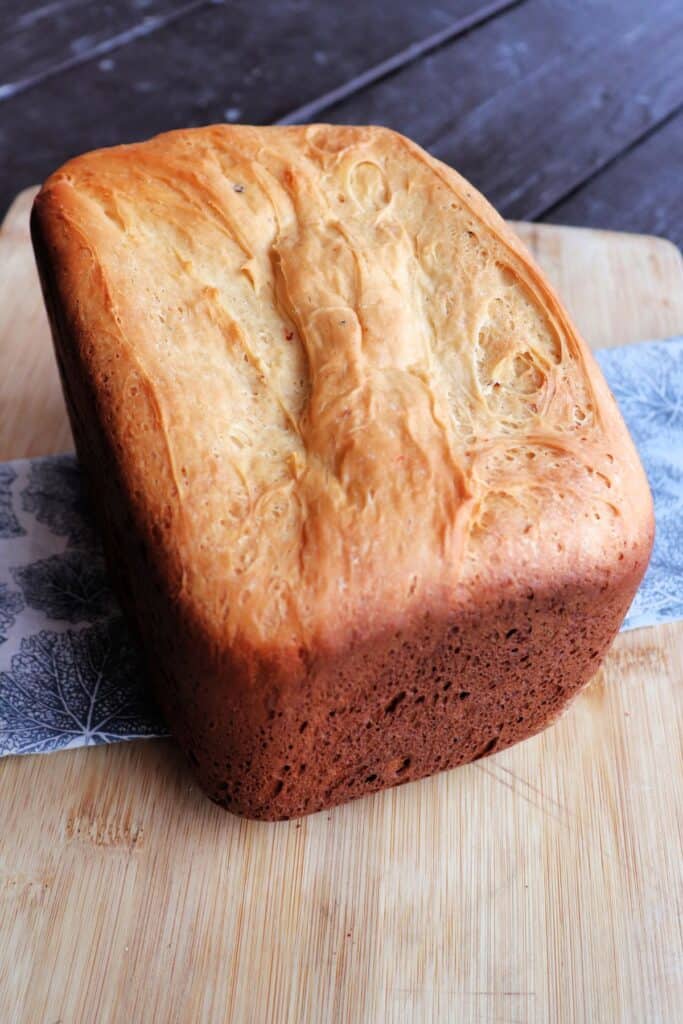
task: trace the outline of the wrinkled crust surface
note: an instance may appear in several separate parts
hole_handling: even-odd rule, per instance
[[[652,500],[635,451],[599,370],[539,269],[495,212],[463,179],[404,138],[385,129],[317,126],[279,128],[221,126],[170,133],[145,143],[86,154],[51,176],[36,201],[33,218],[35,246],[79,454],[91,478],[113,570],[154,665],[168,714],[188,746],[228,749],[242,742],[222,711],[236,702],[253,710],[250,729],[264,729],[266,677],[294,700],[305,692],[331,711],[330,671],[343,691],[354,689],[347,671],[354,650],[371,651],[388,630],[417,639],[425,615],[445,630],[464,627],[499,592],[521,607],[529,590],[544,594],[567,644],[567,605],[552,595],[575,593],[571,628],[584,629],[590,593],[598,632],[587,647],[600,653],[615,632],[646,565],[652,538]],[[567,659],[564,699],[585,680],[589,659]],[[431,669],[396,659],[419,698]],[[439,763],[424,758],[418,775],[476,756],[476,744]],[[365,654],[364,685],[386,664]],[[541,727],[523,715],[514,739]],[[503,662],[489,649],[484,654],[504,683]],[[216,780],[204,762],[200,774],[216,796]],[[533,688],[542,687],[545,669],[540,653]],[[453,660],[452,685],[465,669]],[[308,795],[310,808],[331,801]]]
[[[387,605],[410,610],[492,568],[491,560],[509,561],[508,540],[518,564],[551,565],[560,577],[591,570],[638,537],[649,507],[649,495],[630,442],[595,365],[563,314],[545,281],[485,202],[462,179],[396,134],[380,128],[217,128],[166,134],[146,144],[101,151],[76,159],[48,181],[37,204],[65,263],[59,288],[78,327],[93,386],[107,403],[111,426],[124,454],[134,500],[159,531],[158,546],[197,612],[224,631],[225,640],[297,646],[339,640],[344,623],[380,619]]]

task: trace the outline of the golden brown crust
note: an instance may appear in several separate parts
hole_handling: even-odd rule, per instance
[[[91,477],[107,541],[116,552],[122,591],[156,669],[157,689],[175,728],[195,752],[201,778],[216,797],[235,787],[218,753],[247,745],[251,796],[231,806],[264,816],[313,809],[333,800],[282,777],[276,747],[294,745],[290,731],[265,716],[277,706],[292,729],[318,721],[298,747],[334,734],[340,760],[390,757],[369,740],[358,751],[347,707],[342,732],[329,731],[329,702],[340,677],[359,714],[400,675],[427,701],[424,672],[398,652],[389,659],[384,638],[399,634],[412,650],[439,649],[439,631],[475,630],[472,615],[494,636],[496,595],[506,602],[506,632],[519,629],[529,591],[558,651],[576,631],[592,635],[566,664],[567,679],[551,710],[545,692],[514,730],[504,717],[499,744],[527,735],[567,701],[611,638],[645,567],[652,539],[652,503],[639,460],[601,374],[543,275],[513,233],[462,177],[387,129],[314,126],[290,128],[215,127],[170,133],[143,144],[92,153],[69,163],[49,179],[36,201],[33,222],[36,249],[79,453]],[[477,693],[495,668],[500,684],[521,695],[519,670],[510,668],[500,636],[480,676],[453,654],[441,670],[469,680],[459,692]],[[415,754],[400,780],[474,757],[487,730],[484,692],[468,711],[475,737],[450,755]],[[537,689],[550,666],[529,639],[530,670]],[[274,772],[279,785],[274,805],[266,795]],[[348,677],[355,651],[367,667]]]

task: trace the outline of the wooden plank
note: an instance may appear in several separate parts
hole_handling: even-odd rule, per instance
[[[542,219],[549,223],[574,223],[612,229],[623,223],[625,218],[633,231],[652,231],[667,237],[679,246],[683,248],[683,112],[647,139],[615,161],[612,165],[544,214]]]
[[[505,13],[524,0],[491,0],[486,6],[463,16],[445,28],[408,46],[390,57],[364,70],[342,84],[277,119],[277,124],[297,124],[310,123],[320,120],[320,115],[332,107],[402,69],[449,42],[461,37],[480,27],[488,21]]]
[[[529,0],[513,11],[375,86],[325,114],[315,100],[307,112],[337,120],[371,120],[389,123],[425,142],[475,181],[510,216],[540,217],[677,104],[682,94],[681,48],[677,46],[683,8],[673,0],[629,0],[579,4]],[[451,0],[444,6],[419,8],[405,0],[393,6],[344,11],[332,2],[277,3],[216,5],[207,0],[205,12],[131,43],[3,104],[0,122],[0,210],[19,186],[41,178],[68,156],[89,147],[142,137],[171,126],[234,118],[263,122],[290,113],[292,108],[327,90],[358,88],[399,51],[407,61],[413,48],[491,10],[490,0]],[[12,34],[33,39],[36,60],[49,62],[84,18],[76,50],[98,44],[134,5],[84,5],[84,0],[56,0],[36,8],[13,0],[4,18],[10,29],[0,41],[0,69],[32,52],[13,47]],[[610,226],[655,231],[667,215],[655,201],[650,174],[643,183],[646,203],[614,202]],[[180,0],[143,0],[140,26],[150,12],[177,11]],[[665,164],[655,173],[665,176]]]
[[[109,53],[104,59],[90,61],[0,103],[0,211],[4,211],[18,189],[39,182],[67,158],[88,149],[140,139],[170,128],[228,120],[267,123],[342,83],[415,42],[423,40],[490,9],[492,0],[445,0],[438,4],[416,5],[410,0],[398,0],[390,5],[341,5],[332,0],[265,0],[257,5],[249,0],[236,0],[227,4],[207,3],[194,13]]]
[[[578,1021],[667,1022],[683,1019],[681,840],[683,833],[683,624],[620,635],[603,670],[560,722],[541,736],[474,765],[302,820],[272,825],[240,821],[209,803],[196,789],[172,743],[151,741],[44,756],[0,760],[2,827],[0,831],[0,1021],[196,1021],[264,1024],[301,1021],[473,1024],[483,1021],[572,1024]],[[660,240],[544,226],[519,229],[551,277],[558,282],[588,338],[605,344],[683,331],[683,274],[677,250]],[[64,415],[55,374],[41,380],[49,365],[45,322],[38,319],[25,198],[0,236],[0,283],[9,271],[12,284],[0,296],[0,341],[22,401],[34,390],[41,396],[3,437],[0,458],[27,450],[27,432],[53,450]],[[21,370],[21,354],[33,364],[32,382]],[[23,300],[5,304],[12,292]],[[35,424],[44,417],[50,433]]]
[[[79,61],[125,43],[139,35],[156,29],[188,7],[187,0],[126,0],[116,3],[94,4],[89,0],[52,0],[38,5],[21,0],[4,0],[2,11],[3,32],[0,36],[0,100],[12,95],[24,84],[72,61]]]
[[[472,34],[328,112],[328,118],[337,122],[380,122],[403,131],[472,180],[506,216],[532,220],[683,103],[683,6],[679,0],[662,0],[654,6],[639,0],[621,3],[579,4],[537,0],[519,7]],[[617,226],[630,226],[626,208]]]

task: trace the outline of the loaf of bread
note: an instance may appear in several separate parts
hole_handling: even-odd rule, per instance
[[[78,454],[87,475],[113,578],[145,652],[156,698],[206,792],[221,805],[248,817],[282,820],[474,760],[530,736],[549,724],[596,671],[625,614],[648,561],[653,532],[651,497],[636,452],[599,370],[542,273],[500,217],[466,181],[401,135],[378,127],[215,127],[167,133],[148,142],[90,153],[70,162],[48,180],[36,200],[31,228]]]

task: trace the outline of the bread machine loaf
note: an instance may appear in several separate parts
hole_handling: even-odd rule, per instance
[[[238,814],[268,820],[299,815],[474,760],[525,738],[548,725],[596,671],[628,608],[648,561],[654,527],[650,494],[636,452],[600,371],[545,278],[517,238],[473,186],[411,142],[386,128],[314,125],[298,127],[217,126],[169,133],[144,143],[93,152],[71,161],[49,179],[35,201],[32,222],[34,244],[79,459],[87,475],[113,579],[144,650],[156,698],[209,797]]]

